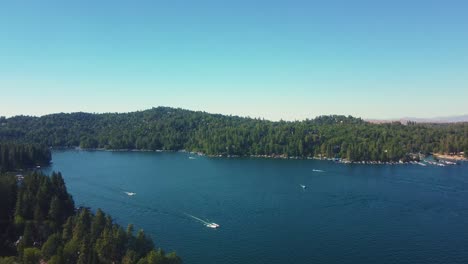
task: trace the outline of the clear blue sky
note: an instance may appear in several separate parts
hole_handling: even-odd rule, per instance
[[[468,1],[396,0],[260,1],[245,0],[227,1],[181,1],[175,0],[155,1],[82,0],[78,1],[50,0],[31,1],[2,1],[0,12],[0,115],[9,116],[19,114],[41,115],[56,112],[122,112],[145,109],[155,106],[170,106],[219,113],[278,119],[300,119],[325,114],[349,114],[366,118],[423,117],[468,114]]]

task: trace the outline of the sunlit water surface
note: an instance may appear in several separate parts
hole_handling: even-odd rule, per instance
[[[62,171],[69,190],[78,205],[102,209],[113,216],[116,221],[125,226],[130,223],[150,234],[158,246],[168,251],[176,251],[186,263],[222,263],[226,264],[261,263],[468,263],[468,164],[446,167],[410,165],[346,165],[325,161],[307,160],[229,159],[198,157],[183,153],[81,151],[53,151],[53,165],[44,171]],[[220,228],[213,230],[191,216],[220,224]],[[133,197],[125,192],[135,192]]]

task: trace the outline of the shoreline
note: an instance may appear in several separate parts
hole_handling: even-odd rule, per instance
[[[439,159],[445,160],[458,161],[468,161],[468,158],[464,157],[463,154],[457,154],[455,155],[449,154],[433,153],[433,156]]]
[[[298,156],[274,155],[247,155],[243,156],[239,155],[225,155],[221,154],[211,155],[200,152],[181,150],[159,150],[137,149],[116,149],[94,148],[68,147],[50,147],[51,149],[62,150],[94,151],[117,152],[155,152],[159,153],[168,152],[174,152],[187,153],[192,155],[203,156],[211,158],[242,158],[265,159],[299,160],[314,160],[331,161],[342,164],[378,165],[418,165],[422,166],[433,165],[442,166],[459,165],[459,162],[468,161],[468,159],[459,156],[458,159],[450,159],[445,157],[450,155],[444,155],[435,153],[431,155],[443,161],[441,162],[437,162],[421,160],[401,161],[350,161],[346,159],[336,158],[314,157],[308,156],[302,157]],[[450,163],[444,162],[444,160],[452,160],[457,162]]]

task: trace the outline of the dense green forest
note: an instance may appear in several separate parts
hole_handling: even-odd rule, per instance
[[[40,165],[48,165],[51,160],[51,153],[49,149],[45,146],[36,145],[32,144],[22,144],[0,143],[0,172],[10,171],[12,170],[30,168]]]
[[[180,258],[173,253],[165,254],[162,250],[154,248],[153,241],[141,230],[134,234],[133,226],[129,225],[126,230],[114,222],[110,216],[98,210],[94,213],[87,208],[75,209],[73,198],[68,193],[63,179],[60,173],[53,173],[50,177],[34,172],[18,180],[16,176],[5,174],[0,176],[0,263],[28,263],[35,264],[44,261],[50,264],[87,263],[109,263],[162,264],[181,263]]]
[[[410,153],[429,153],[433,152],[452,153],[468,152],[468,123],[448,124],[418,124],[410,122],[405,125],[398,122],[382,124],[372,124],[361,119],[348,116],[321,116],[311,120],[287,122],[283,121],[273,122],[267,120],[228,116],[163,107],[157,107],[149,110],[122,114],[114,113],[100,114],[80,113],[48,115],[41,117],[18,116],[10,118],[0,118],[0,141],[42,144],[53,147],[70,147],[79,146],[83,148],[168,150],[184,150],[204,153],[208,155],[269,156],[294,157],[313,157],[342,158],[354,161],[390,161],[407,160],[411,158]]]

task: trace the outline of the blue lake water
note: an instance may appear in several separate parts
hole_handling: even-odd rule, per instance
[[[176,251],[186,263],[222,263],[226,264],[259,263],[468,263],[468,164],[446,167],[407,165],[348,165],[316,160],[230,159],[199,157],[190,160],[186,153],[78,151],[53,151],[53,165],[45,171],[61,171],[77,205],[99,208],[112,215],[117,222],[125,226],[130,223],[150,234],[158,246],[168,251]],[[190,215],[220,224],[220,229],[209,229]],[[129,196],[124,192],[135,192],[136,196]],[[301,184],[307,185],[306,189],[301,188]]]

